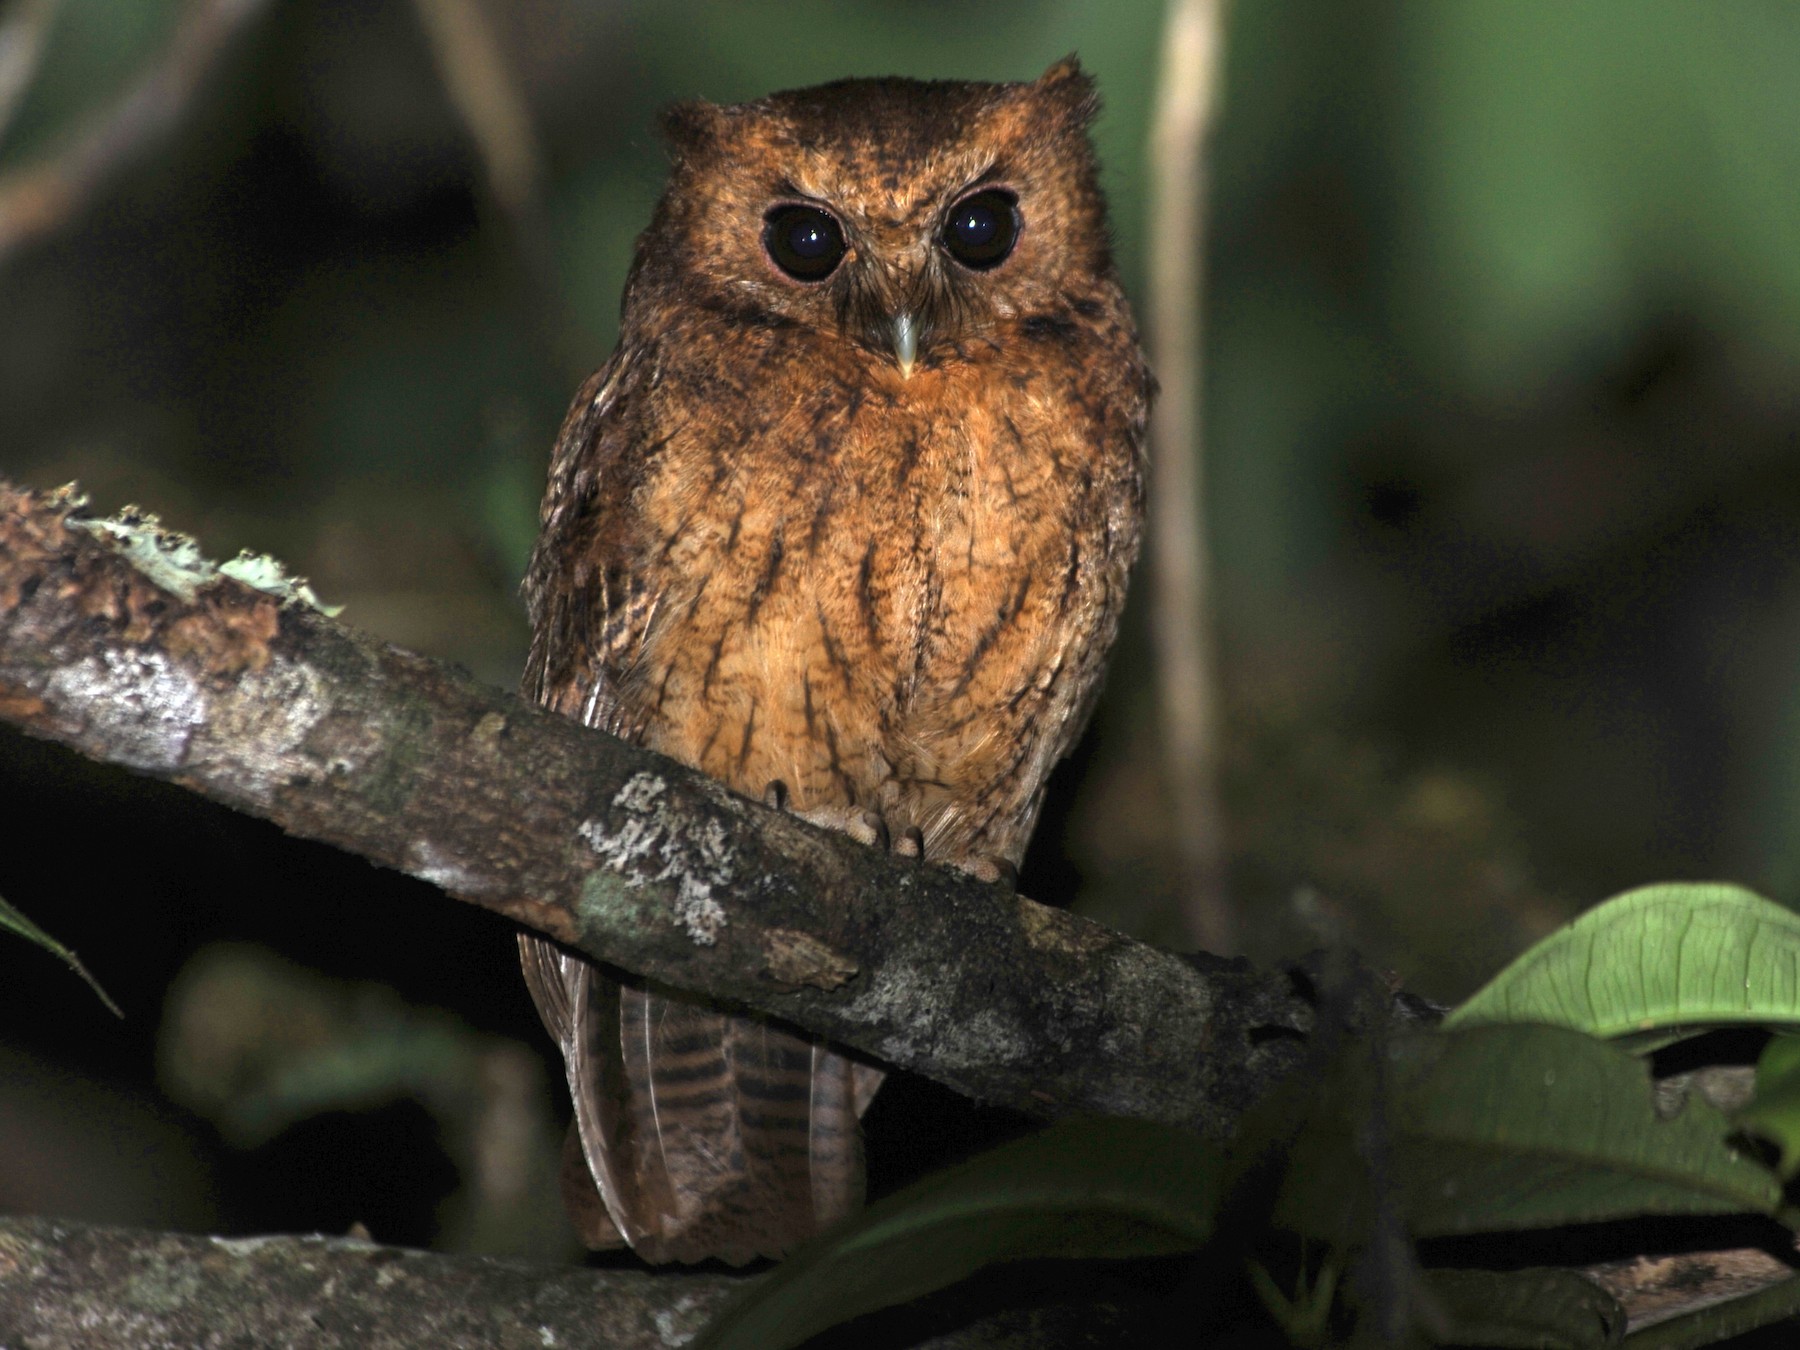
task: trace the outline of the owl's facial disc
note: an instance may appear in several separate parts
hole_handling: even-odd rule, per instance
[[[908,199],[867,202],[843,182],[849,174],[814,172],[797,181],[779,180],[761,212],[758,244],[778,288],[773,312],[822,318],[835,308],[838,330],[876,357],[891,361],[903,379],[935,364],[943,351],[964,351],[967,339],[979,336],[1012,304],[1008,282],[991,280],[1014,256],[1024,228],[1018,190],[995,180],[999,172],[991,167],[957,184],[923,184]]]

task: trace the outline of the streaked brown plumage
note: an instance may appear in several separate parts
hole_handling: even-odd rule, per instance
[[[1071,747],[1095,700],[1139,539],[1142,435],[1152,385],[1110,259],[1091,146],[1092,84],[1071,58],[1027,85],[851,80],[732,107],[680,104],[665,119],[675,166],[627,282],[619,349],[577,394],[553,456],[540,536],[525,586],[535,632],[524,688],[544,704],[694,765],[746,794],[777,797],[808,817],[991,877],[1020,861],[1053,763]],[[534,937],[521,939],[524,970],[547,1026],[562,1045],[578,1115],[571,1204],[594,1246],[626,1240],[650,1261],[775,1256],[861,1202],[859,1115],[880,1075],[800,1035],[608,980],[586,962]]]

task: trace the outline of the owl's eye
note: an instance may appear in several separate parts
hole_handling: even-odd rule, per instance
[[[846,249],[840,225],[831,214],[819,208],[796,204],[776,206],[765,217],[764,245],[771,258],[781,270],[794,279],[807,282],[822,280],[834,271],[844,256]]]
[[[1019,223],[1015,196],[995,188],[974,193],[958,202],[949,213],[941,234],[941,243],[956,261],[974,270],[986,270],[999,264],[1010,254],[1016,242]]]

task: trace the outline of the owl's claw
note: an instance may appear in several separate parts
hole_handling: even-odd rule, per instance
[[[918,826],[908,825],[894,832],[883,816],[874,810],[851,808],[822,808],[810,810],[794,810],[786,784],[780,780],[770,780],[762,794],[764,804],[776,810],[787,811],[814,824],[845,833],[858,843],[910,859],[921,859],[924,853],[923,836]]]

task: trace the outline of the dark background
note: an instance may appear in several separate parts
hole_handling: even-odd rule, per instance
[[[1778,2],[1256,0],[1232,22],[1210,204],[1207,401],[1209,498],[1229,727],[1225,795],[1245,950],[1263,961],[1348,941],[1425,993],[1453,999],[1562,917],[1623,888],[1653,880],[1723,877],[1800,898],[1800,455],[1799,8]],[[629,248],[662,182],[653,111],[676,96],[728,100],[851,74],[1024,79],[1076,49],[1108,99],[1097,130],[1127,286],[1142,295],[1146,140],[1162,13],[1155,3],[680,3],[496,0],[477,6],[528,105],[543,171],[523,210],[496,196],[423,19],[435,0],[263,0],[233,33],[170,121],[41,234],[9,234],[7,185],[59,156],[164,54],[190,8],[164,0],[12,0],[0,20],[53,9],[41,66],[0,131],[0,473],[37,488],[79,478],[103,511],[139,502],[222,558],[248,547],[284,558],[355,624],[512,684],[526,637],[516,594],[551,436],[573,387],[609,351]],[[378,1239],[546,1254],[567,1249],[542,1173],[560,1102],[503,924],[430,891],[166,790],[0,732],[0,895],[77,949],[128,1015],[116,1022],[48,954],[0,938],[0,1208],[237,1232],[369,1225]],[[1135,606],[1095,731],[1060,779],[1022,886],[1162,942],[1182,941],[1141,604]],[[876,1182],[886,1186],[1007,1126],[921,1086],[891,1088],[869,1121]],[[518,1127],[513,1189],[482,1170],[498,1121]]]

